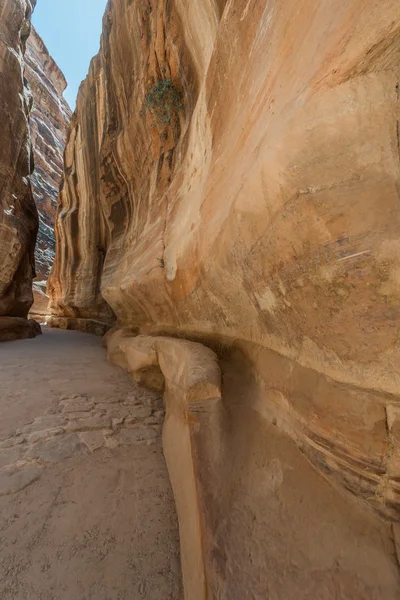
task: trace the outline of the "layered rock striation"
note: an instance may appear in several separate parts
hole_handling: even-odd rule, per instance
[[[48,301],[46,290],[47,279],[54,260],[55,250],[54,221],[58,194],[63,168],[63,155],[71,113],[70,107],[63,96],[67,83],[63,74],[51,56],[36,30],[32,28],[31,34],[28,39],[25,57],[25,75],[30,87],[33,99],[33,105],[30,117],[30,129],[35,167],[31,178],[33,195],[39,214],[39,229],[35,252],[36,264],[36,279],[33,285],[35,303],[32,310],[36,313],[46,313]]]
[[[132,336],[128,331],[118,330],[107,335],[108,355],[110,360],[127,370],[135,382],[158,391],[163,391],[166,414],[163,430],[163,447],[174,493],[179,522],[183,579],[186,598],[192,600],[221,599],[250,600],[272,596],[293,600],[313,600],[318,597],[334,598],[338,589],[343,600],[384,598],[390,600],[397,598],[400,580],[399,562],[395,560],[400,548],[400,527],[396,524],[389,525],[361,508],[358,500],[334,488],[313,469],[305,457],[268,417],[263,394],[251,368],[244,368],[243,357],[237,352],[218,356],[202,344],[164,336]]]
[[[10,318],[25,319],[33,301],[32,290],[32,280],[35,274],[34,252],[38,223],[38,217],[32,193],[30,179],[34,164],[29,129],[29,113],[32,106],[32,99],[24,73],[24,55],[30,31],[30,16],[36,0],[1,0],[0,5],[0,129],[1,133],[0,154],[0,317],[8,317],[6,327],[0,329],[10,331]],[[18,330],[34,335],[34,328],[20,327],[19,320],[16,326]]]
[[[56,224],[56,259],[48,287],[54,324],[81,328],[92,322],[116,325],[112,357],[135,373],[145,364],[158,382],[157,368],[165,377],[167,413],[177,415],[185,405],[177,390],[168,363],[171,356],[185,363],[165,342],[165,337],[183,337],[213,347],[219,355],[223,379],[229,383],[233,364],[246,384],[239,398],[222,390],[222,406],[214,420],[207,419],[206,400],[218,407],[219,399],[199,396],[198,412],[186,409],[179,413],[194,464],[194,487],[186,493],[199,506],[198,547],[207,556],[199,598],[251,598],[273,594],[287,597],[315,598],[311,580],[299,581],[292,591],[259,577],[264,542],[271,533],[264,521],[256,483],[267,471],[269,451],[263,437],[284,431],[324,477],[376,509],[390,523],[400,521],[400,398],[398,326],[400,309],[400,247],[399,234],[400,6],[397,0],[308,1],[214,0],[132,2],[112,0],[106,9],[101,47],[80,90],[68,140]],[[367,564],[355,568],[342,598],[393,598],[393,588],[371,581]],[[115,343],[115,335],[130,339],[137,333],[151,338],[140,351]],[[278,466],[265,484],[274,494],[286,477]],[[336,560],[319,570],[328,598],[336,593],[327,582]],[[253,513],[260,526],[255,547],[248,547]],[[291,445],[286,452],[305,474]],[[305,572],[311,572],[313,560],[308,548]],[[239,573],[253,573],[249,589]],[[234,529],[223,519],[234,511]],[[246,477],[246,464],[252,464],[252,476]],[[345,582],[345,565],[338,567]]]

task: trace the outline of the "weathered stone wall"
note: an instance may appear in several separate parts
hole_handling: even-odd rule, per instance
[[[55,250],[54,221],[59,187],[63,170],[63,153],[67,136],[68,127],[71,117],[71,111],[63,95],[67,83],[63,74],[51,56],[36,30],[32,28],[31,34],[28,39],[25,57],[25,73],[33,98],[33,105],[30,117],[30,129],[35,167],[31,178],[33,195],[39,214],[39,227],[37,243],[35,251],[36,265],[36,280],[33,285],[35,303],[32,310],[36,313],[46,313],[48,301],[46,290],[47,279],[54,260]]]
[[[180,533],[182,570],[186,599],[191,600],[249,600],[280,597],[290,600],[332,599],[340,592],[341,600],[396,599],[400,584],[400,525],[386,522],[365,508],[358,498],[333,487],[311,467],[307,459],[306,443],[300,441],[300,450],[280,429],[281,423],[270,419],[264,389],[259,386],[249,365],[238,351],[217,355],[204,345],[170,337],[131,335],[129,331],[119,330],[107,334],[108,358],[127,370],[135,382],[158,391],[163,391],[166,414],[163,430],[163,447],[176,502]]]
[[[30,31],[30,16],[36,0],[0,0],[0,172],[0,317],[25,318],[33,301],[32,290],[32,280],[35,274],[34,259],[34,251],[38,222],[37,210],[33,199],[29,177],[33,170],[33,159],[30,139],[28,117],[32,103],[32,99],[24,75],[24,55],[26,44]],[[8,318],[7,329],[10,323]]]
[[[209,550],[219,538],[218,517],[231,511],[261,510],[254,495],[257,476],[248,485],[243,482],[246,461],[252,462],[251,445],[241,441],[240,473],[229,456],[243,430],[256,448],[273,425],[288,434],[319,471],[374,506],[386,518],[397,522],[400,508],[400,352],[398,343],[400,254],[399,225],[400,5],[397,0],[336,0],[327,3],[314,0],[241,0],[145,1],[111,0],[106,11],[101,47],[80,90],[65,156],[65,173],[56,225],[57,255],[49,286],[54,322],[105,321],[132,333],[184,337],[210,345],[245,373],[251,370],[252,387],[230,406],[225,427],[211,444],[200,418],[195,457],[207,456],[197,480],[202,512],[206,515]],[[240,539],[229,529],[230,546],[223,551],[217,543],[212,571],[214,598],[248,597],[232,575],[249,566],[239,552]],[[168,123],[153,118],[145,96],[159,81],[171,81],[182,94],[184,107],[173,110]],[[223,465],[241,480],[241,501],[223,494]],[[239,418],[246,402],[257,416],[247,428]],[[348,597],[373,598],[377,591],[351,588]],[[237,528],[245,537],[247,519],[237,517]],[[223,566],[227,554],[229,558],[230,581]],[[380,597],[393,598],[386,588]],[[219,463],[211,468],[218,449]],[[267,583],[258,592],[268,595]]]

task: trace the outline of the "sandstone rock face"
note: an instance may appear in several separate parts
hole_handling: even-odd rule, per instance
[[[238,353],[225,356],[219,363],[215,353],[201,344],[168,337],[139,335],[132,338],[128,331],[118,330],[107,334],[108,356],[111,361],[126,369],[135,381],[157,390],[163,389],[166,414],[163,431],[163,447],[173,489],[179,522],[183,579],[186,598],[191,600],[276,598],[313,600],[318,597],[333,599],[338,589],[343,600],[383,598],[393,600],[398,594],[400,579],[399,563],[394,560],[395,546],[400,541],[398,524],[392,526],[363,510],[354,496],[341,494],[315,472],[296,446],[266,418],[264,399],[258,383]]]
[[[336,0],[332,2],[275,0],[212,0],[135,2],[115,0],[107,6],[101,48],[81,88],[65,156],[65,176],[56,223],[57,255],[48,288],[54,318],[104,321],[131,333],[185,337],[211,346],[249,382],[248,392],[219,414],[211,442],[199,417],[194,460],[207,456],[196,475],[204,521],[199,526],[212,559],[205,585],[210,597],[242,599],[269,595],[298,598],[307,582],[301,581],[293,592],[257,581],[256,563],[244,560],[240,544],[250,544],[251,514],[262,521],[262,499],[257,496],[257,469],[270,468],[268,488],[272,494],[286,471],[271,466],[265,439],[275,427],[289,435],[318,470],[374,507],[388,520],[400,520],[400,440],[398,323],[400,310],[400,245],[399,234],[400,6],[397,0]],[[346,598],[394,597],[389,589],[372,590],[367,582],[348,585]],[[245,591],[239,582],[242,569],[253,572],[253,587]],[[286,449],[301,473],[307,474],[291,446]],[[232,528],[222,517],[236,510]],[[224,487],[224,473],[229,472],[231,496]],[[269,534],[261,523],[258,535],[263,541]],[[262,541],[250,553],[253,557],[264,550]],[[246,479],[246,461],[253,464],[252,476]],[[240,499],[235,493],[235,472],[240,482]],[[252,448],[265,457],[256,465]],[[337,593],[327,585],[326,598]],[[195,428],[190,409],[186,416]],[[308,599],[318,594],[309,588]]]
[[[34,251],[38,222],[37,212],[32,194],[29,176],[33,170],[33,158],[30,139],[28,119],[32,100],[24,73],[24,56],[26,41],[30,32],[30,15],[36,2],[32,0],[0,0],[0,7],[0,179],[0,317],[4,316],[25,318],[33,301],[32,290],[32,279],[35,275],[34,260]]]
[[[39,323],[32,319],[27,319],[19,317],[9,317],[5,316],[0,318],[0,341],[10,341],[20,339],[34,338],[42,333]]]
[[[54,260],[55,249],[54,222],[58,191],[62,174],[63,162],[63,153],[66,141],[68,127],[71,117],[71,111],[63,95],[67,83],[63,74],[51,56],[36,30],[32,28],[31,34],[28,39],[25,57],[25,75],[30,87],[33,99],[33,105],[30,117],[30,129],[35,167],[31,178],[33,195],[39,214],[39,229],[35,252],[36,264],[36,279],[33,285],[35,303],[32,312],[46,313],[48,301],[46,290],[47,279]]]

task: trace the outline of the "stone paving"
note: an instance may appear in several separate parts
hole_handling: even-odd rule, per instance
[[[174,500],[162,448],[163,402],[157,395],[137,386],[121,368],[108,364],[101,340],[97,336],[43,327],[43,336],[0,345],[0,600],[183,600],[178,525]]]
[[[41,416],[18,428],[12,436],[0,441],[0,496],[16,493],[37,480],[48,464],[59,462],[77,455],[87,455],[104,447],[115,448],[119,446],[142,445],[153,445],[159,438],[164,417],[164,411],[162,399],[149,391],[141,389],[137,392],[132,392],[122,399],[110,400],[106,403],[101,399],[79,394],[63,395]]]

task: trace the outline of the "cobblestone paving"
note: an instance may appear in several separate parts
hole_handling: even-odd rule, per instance
[[[104,403],[86,395],[61,395],[56,403],[41,416],[17,429],[14,435],[0,442],[0,495],[13,494],[25,488],[38,478],[45,467],[50,463],[56,463],[74,456],[92,453],[104,447],[113,448],[120,446],[141,445],[153,445],[160,435],[164,414],[162,399],[146,390],[138,389],[136,393],[131,393],[124,399],[117,399],[113,402]]]
[[[87,334],[45,329],[41,338],[11,342],[0,346],[0,599],[8,600],[182,600],[178,526],[173,496],[162,450],[161,434],[164,417],[163,402],[157,395],[136,386],[122,369],[108,364],[99,338]]]

